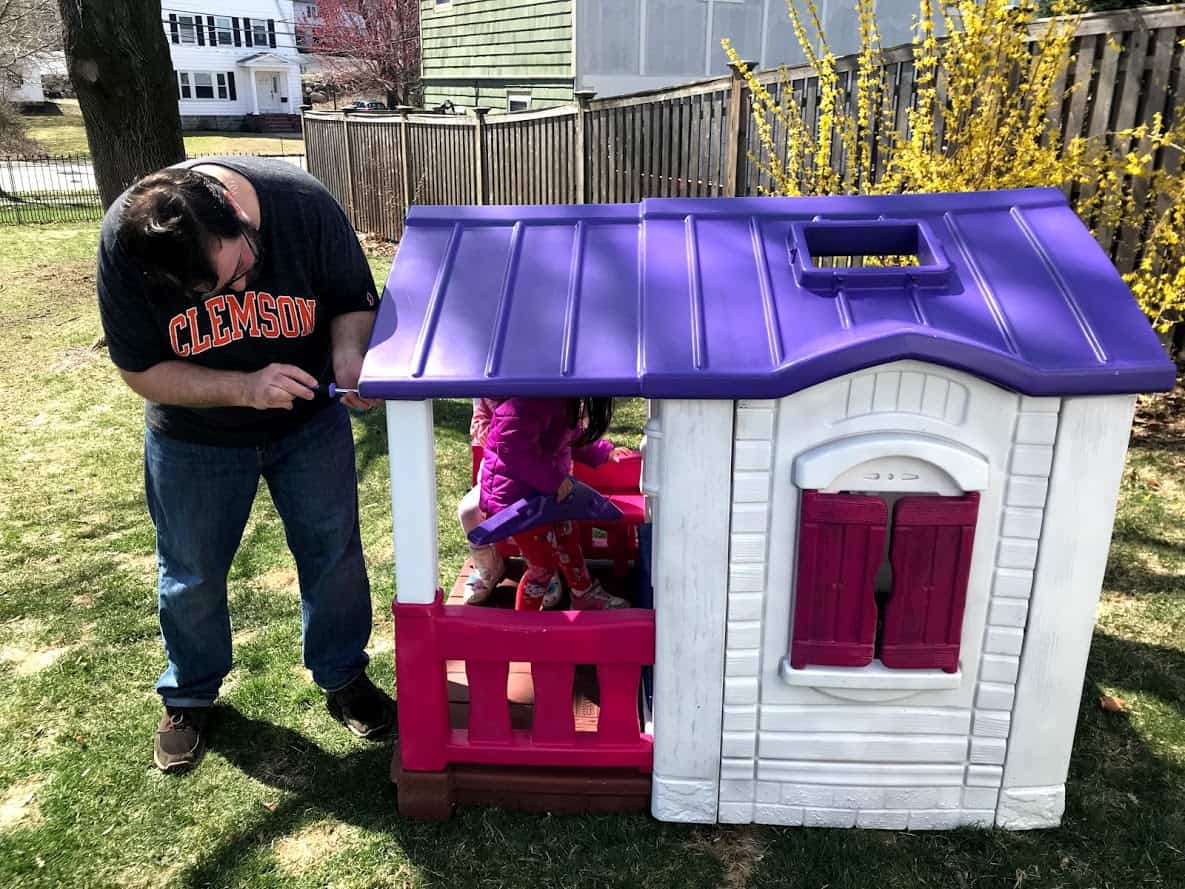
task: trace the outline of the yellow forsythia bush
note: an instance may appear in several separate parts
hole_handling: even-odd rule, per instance
[[[1156,328],[1165,330],[1185,316],[1185,163],[1152,170],[1157,153],[1180,152],[1185,144],[1185,112],[1167,129],[1159,116],[1141,126],[1096,137],[1063,139],[1058,113],[1066,69],[1075,60],[1072,53],[1078,10],[1058,0],[1053,17],[1039,23],[1036,0],[952,0],[937,7],[933,0],[920,0],[914,43],[914,101],[899,132],[872,0],[855,0],[862,43],[850,81],[841,74],[836,56],[829,50],[814,0],[785,0],[796,37],[818,79],[815,126],[804,115],[801,92],[792,88],[783,69],[777,97],[742,61],[726,39],[723,44],[732,61],[740,65],[752,96],[752,115],[760,149],[752,158],[772,184],[765,192],[785,195],[872,194],[957,191],[1052,186],[1068,191],[1081,218],[1096,231],[1143,238],[1138,262],[1125,278]]]

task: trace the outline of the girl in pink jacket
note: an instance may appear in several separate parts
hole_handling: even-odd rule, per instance
[[[612,417],[612,398],[561,399],[511,398],[495,404],[485,444],[480,481],[480,509],[491,516],[520,499],[541,494],[554,495],[561,501],[569,495],[574,484],[571,476],[573,459],[595,467],[619,455],[612,443],[603,439]],[[543,605],[549,582],[558,569],[567,580],[574,610],[629,607],[626,600],[609,594],[589,573],[572,522],[563,522],[532,529],[514,537],[527,565],[517,591],[516,610],[539,610]]]

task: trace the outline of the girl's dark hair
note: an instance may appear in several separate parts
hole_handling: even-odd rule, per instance
[[[213,177],[187,169],[170,168],[145,177],[130,189],[120,212],[118,231],[119,244],[152,283],[188,292],[216,286],[217,273],[209,259],[213,240],[237,238],[247,227],[230,202],[225,186]]]
[[[576,429],[584,425],[583,431],[573,444],[577,447],[585,446],[599,440],[607,433],[612,419],[614,402],[613,398],[589,397],[583,398],[568,399],[567,404],[569,428]]]

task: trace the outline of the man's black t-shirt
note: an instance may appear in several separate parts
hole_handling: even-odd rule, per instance
[[[98,258],[98,292],[101,318],[111,359],[122,370],[139,373],[163,361],[180,360],[215,369],[253,372],[275,362],[298,366],[324,383],[332,381],[330,321],[340,314],[377,308],[376,289],[371,271],[347,217],[328,191],[316,180],[291,163],[271,159],[242,157],[196,159],[181,165],[214,164],[246,176],[258,194],[260,258],[246,290],[215,295],[198,302],[185,294],[150,285],[116,240],[124,195],[115,201],[103,221]],[[248,407],[186,408],[147,402],[146,421],[153,430],[176,439],[225,446],[259,446],[291,432],[329,404],[324,393],[312,400],[296,399],[292,410],[259,410]]]

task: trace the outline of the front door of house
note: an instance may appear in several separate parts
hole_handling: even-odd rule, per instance
[[[276,72],[255,72],[259,109],[260,113],[282,113],[286,111],[286,107],[282,100],[284,96],[284,89],[287,79],[285,74]]]

